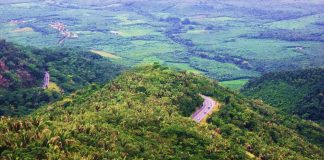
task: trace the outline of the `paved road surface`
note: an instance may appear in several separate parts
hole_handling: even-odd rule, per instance
[[[211,113],[213,109],[216,105],[216,100],[215,102],[212,98],[202,95],[201,96],[204,100],[203,104],[192,116],[192,117],[195,121],[199,123],[203,119],[209,114]]]

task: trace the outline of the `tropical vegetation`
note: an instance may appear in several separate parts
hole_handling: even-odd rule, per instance
[[[4,40],[0,40],[0,115],[23,115],[31,112],[40,106],[59,99],[64,95],[74,91],[92,83],[102,84],[113,78],[120,73],[122,67],[113,63],[109,60],[98,55],[80,49],[58,48],[49,49],[49,48],[40,49],[33,47],[26,47],[7,42]],[[48,89],[41,89],[45,71],[50,73],[50,83]]]
[[[15,159],[22,157],[29,159],[255,159],[322,159],[324,155],[323,149],[324,129],[316,124],[296,117],[286,116],[275,109],[258,101],[251,101],[218,85],[218,82],[200,75],[184,72],[177,72],[157,64],[138,67],[124,73],[104,86],[91,85],[72,94],[57,102],[42,107],[32,114],[23,118],[1,117],[0,122],[0,153],[2,159]],[[212,97],[221,104],[221,109],[210,116],[205,123],[199,124],[193,121],[189,115],[203,102],[198,94],[202,94]]]
[[[310,69],[291,71],[280,72],[265,74],[264,76],[255,79],[246,84],[242,91],[242,93],[252,98],[260,99],[269,104],[273,106],[278,108],[283,111],[290,114],[294,114],[298,115],[303,118],[319,122],[323,124],[324,116],[324,68],[318,68],[316,69]]]

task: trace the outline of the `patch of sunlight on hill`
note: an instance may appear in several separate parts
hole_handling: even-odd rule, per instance
[[[60,92],[61,90],[61,89],[56,83],[52,82],[50,82],[48,88],[48,89],[53,91]]]

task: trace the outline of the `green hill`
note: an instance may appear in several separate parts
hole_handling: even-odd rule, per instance
[[[219,86],[217,82],[202,76],[184,72],[177,72],[156,64],[152,66],[138,67],[121,75],[114,80],[102,87],[92,85],[76,92],[58,102],[42,107],[31,115],[21,118],[1,117],[0,122],[0,151],[1,159],[15,159],[21,157],[28,159],[246,159],[255,157],[261,159],[323,159],[324,155],[324,129],[316,124],[296,117],[289,117],[278,112],[273,108],[262,103],[249,100],[245,98]],[[203,101],[197,94],[203,94],[213,98],[222,104],[221,110],[211,115],[206,124],[197,124],[189,116]]]
[[[284,72],[272,73],[267,74],[261,77],[250,82],[246,85],[242,91],[242,93],[250,97],[255,98],[261,99],[267,103],[284,111],[291,114],[296,114],[304,118],[316,121],[323,122],[324,118],[324,69],[309,69],[305,70],[301,70]]]
[[[29,113],[40,106],[61,98],[62,93],[60,92],[69,93],[81,88],[92,83],[103,83],[115,77],[121,70],[120,66],[112,64],[109,60],[94,54],[77,49],[60,48],[54,49],[39,49],[32,47],[25,47],[6,42],[5,40],[0,40],[0,115],[20,115]],[[41,88],[45,70],[49,71],[51,78],[51,82],[48,90],[44,90]]]

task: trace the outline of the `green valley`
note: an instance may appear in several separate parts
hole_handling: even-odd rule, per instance
[[[321,56],[323,52],[323,10],[324,4],[319,1],[308,1],[304,0],[292,1],[261,1],[257,0],[239,1],[232,0],[228,1],[213,0],[195,1],[187,0],[183,1],[161,0],[150,1],[140,0],[105,1],[59,0],[5,1],[0,4],[1,15],[0,20],[0,38],[23,45],[31,45],[41,47],[56,47],[60,46],[81,47],[90,50],[96,50],[102,53],[110,53],[120,58],[111,59],[116,63],[127,66],[133,66],[155,62],[174,67],[180,70],[190,70],[202,73],[220,81],[252,79],[268,72],[299,68],[319,67],[323,65],[324,60]],[[53,27],[53,23],[62,29],[62,33]]]

